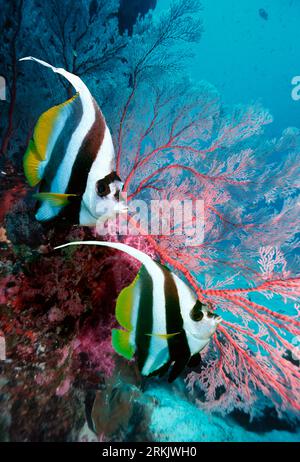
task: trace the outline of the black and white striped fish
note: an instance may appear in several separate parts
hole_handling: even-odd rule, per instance
[[[101,111],[87,87],[79,77],[61,68],[56,68],[45,62],[32,57],[26,57],[19,61],[32,60],[65,77],[72,85],[77,93],[67,101],[50,109],[41,115],[35,127],[33,135],[24,157],[24,172],[31,187],[39,184],[39,192],[36,197],[41,203],[36,214],[36,220],[41,221],[47,221],[62,215],[66,216],[74,223],[78,223],[82,225],[95,225],[100,218],[104,220],[115,213],[125,211],[124,203],[119,198],[123,185],[115,170],[115,154],[111,135]]]
[[[117,300],[116,309],[116,317],[122,329],[112,329],[112,343],[115,351],[129,360],[136,354],[139,369],[144,376],[166,373],[172,365],[169,376],[169,381],[173,381],[181,372],[187,364],[193,366],[201,361],[199,353],[208,343],[221,321],[221,317],[209,311],[208,306],[201,303],[188,285],[166,267],[157,262],[141,251],[122,243],[91,241],[70,242],[57,248],[80,244],[105,246],[123,251],[140,261],[142,266],[137,276],[131,285],[122,290]]]

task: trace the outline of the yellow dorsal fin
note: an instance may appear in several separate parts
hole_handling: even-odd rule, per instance
[[[134,353],[134,349],[132,345],[130,343],[130,332],[118,329],[112,329],[112,345],[115,351],[122,356],[129,360],[133,357]]]
[[[72,98],[61,104],[51,108],[42,114],[38,120],[34,129],[33,138],[29,143],[28,147],[24,156],[23,163],[25,175],[31,187],[32,186],[36,186],[40,181],[42,177],[39,171],[39,164],[46,159],[47,149],[49,141],[55,127],[55,123],[64,110],[68,110],[68,108],[77,98],[79,94],[78,93],[72,97]]]
[[[118,297],[116,305],[116,318],[120,325],[126,329],[130,331],[133,329],[132,323],[131,321],[132,311],[134,300],[134,292],[135,286],[139,278],[139,275],[137,275],[133,282],[127,287],[122,290]]]
[[[41,160],[45,160],[46,156],[47,148],[51,135],[55,127],[55,123],[62,111],[74,102],[77,98],[79,94],[77,92],[73,97],[61,104],[53,107],[48,110],[41,115],[36,124],[34,131],[33,138],[36,148]]]
[[[51,205],[59,207],[60,206],[64,206],[68,204],[69,202],[69,198],[71,197],[75,197],[78,195],[74,194],[66,194],[54,193],[50,193],[44,192],[46,193],[40,193],[34,194],[34,196],[37,200],[42,201],[47,201],[51,203]]]

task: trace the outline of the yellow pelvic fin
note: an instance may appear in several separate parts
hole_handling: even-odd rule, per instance
[[[135,286],[139,278],[139,275],[137,275],[133,282],[127,287],[122,290],[118,297],[116,305],[116,318],[120,325],[131,332],[133,328],[131,320],[132,316],[132,311],[134,300],[134,292]]]
[[[115,351],[122,356],[129,360],[133,357],[134,353],[134,349],[132,345],[131,345],[129,341],[130,337],[130,332],[118,329],[112,329],[112,345]]]
[[[154,333],[150,334],[146,334],[144,335],[158,337],[162,339],[166,339],[166,340],[171,338],[175,336],[180,334],[180,332],[176,332],[178,333],[164,334],[160,334]]]
[[[53,206],[58,206],[56,207],[68,205],[69,201],[70,196],[71,197],[75,197],[78,195],[74,194],[66,194],[54,193],[50,193],[44,192],[46,193],[40,193],[34,194],[34,196],[37,200],[42,201],[48,201]]]
[[[41,159],[37,150],[35,144],[33,140],[31,140],[28,146],[23,159],[23,164],[24,172],[30,186],[34,187],[39,183],[41,179],[39,175],[39,166]]]

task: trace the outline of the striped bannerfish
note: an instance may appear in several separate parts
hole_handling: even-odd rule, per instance
[[[30,185],[35,186],[39,184],[39,192],[34,196],[42,203],[37,210],[36,217],[38,221],[47,221],[63,215],[73,222],[83,225],[95,225],[99,219],[104,220],[114,214],[124,212],[126,208],[121,200],[120,194],[123,184],[115,171],[115,154],[111,136],[102,113],[87,87],[79,77],[61,68],[56,68],[45,62],[32,57],[24,57],[20,61],[31,60],[49,68],[54,72],[63,76],[70,82],[77,92],[73,97],[61,104],[53,107],[41,115],[35,127],[33,135],[24,157],[24,171]]]
[[[145,376],[157,374],[162,375],[171,367],[169,375],[169,382],[173,381],[179,375],[186,365],[193,367],[200,363],[201,359],[199,353],[208,343],[221,321],[221,317],[209,311],[208,306],[201,303],[193,292],[179,277],[144,253],[123,243],[91,241],[81,241],[68,243],[55,248],[62,248],[67,246],[80,244],[105,246],[123,251],[140,261],[142,265],[137,276],[131,285],[123,289],[117,300],[116,309],[116,317],[122,329],[112,329],[112,343],[116,352],[128,359],[132,359],[136,353],[139,370]]]

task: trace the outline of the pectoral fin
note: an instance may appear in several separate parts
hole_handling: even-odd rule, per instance
[[[180,334],[180,332],[175,332],[177,333],[165,334],[154,333],[150,334],[146,334],[144,335],[151,336],[152,336],[167,340],[174,337],[175,336]]]
[[[67,205],[69,202],[69,198],[72,197],[77,197],[77,195],[75,194],[68,194],[52,193],[48,193],[44,192],[46,193],[40,193],[34,194],[34,196],[37,200],[42,201],[47,201],[53,206],[57,207],[61,207]]]

